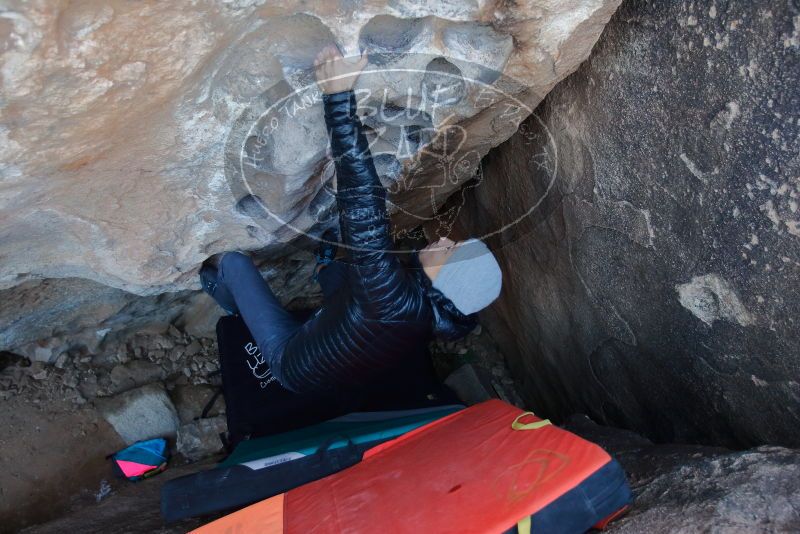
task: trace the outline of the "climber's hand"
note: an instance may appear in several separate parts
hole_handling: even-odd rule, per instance
[[[332,94],[347,91],[352,89],[359,75],[366,65],[368,60],[366,48],[360,56],[354,60],[343,58],[337,47],[333,45],[328,45],[319,52],[314,62],[317,81],[321,91],[326,94]]]

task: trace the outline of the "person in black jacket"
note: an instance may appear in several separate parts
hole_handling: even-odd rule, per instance
[[[324,114],[336,170],[339,223],[344,260],[329,262],[318,274],[324,297],[322,307],[308,320],[300,321],[282,307],[248,256],[237,252],[224,253],[217,268],[206,266],[200,272],[202,287],[228,312],[241,314],[275,376],[285,388],[297,392],[368,384],[376,375],[402,363],[408,355],[417,353],[436,336],[451,340],[460,338],[476,327],[476,313],[500,295],[501,273],[494,256],[480,240],[472,239],[457,243],[441,238],[418,253],[409,269],[394,254],[384,188],[379,180],[359,118],[352,86],[367,62],[366,51],[356,63],[344,61],[335,46],[328,46],[318,55],[315,65],[318,84],[323,94]]]

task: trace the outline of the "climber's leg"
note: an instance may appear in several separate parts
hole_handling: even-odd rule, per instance
[[[237,252],[228,252],[222,257],[219,265],[218,282],[230,292],[241,315],[257,344],[275,373],[276,367],[275,357],[281,355],[284,345],[301,324],[294,316],[284,309],[249,257]]]

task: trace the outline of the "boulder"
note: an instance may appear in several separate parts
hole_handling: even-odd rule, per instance
[[[124,364],[120,364],[113,367],[110,373],[110,384],[109,393],[115,394],[143,385],[159,381],[164,378],[166,373],[160,365],[146,360],[134,360]]]
[[[484,159],[484,180],[462,212],[462,223],[471,234],[488,237],[498,254],[505,276],[501,297],[482,318],[501,347],[529,405],[540,415],[559,419],[577,410],[605,424],[635,429],[658,441],[697,441],[745,447],[763,444],[800,445],[798,400],[800,396],[800,297],[800,211],[800,123],[796,120],[800,89],[797,10],[788,2],[768,3],[737,1],[718,3],[657,2],[627,0],[608,24],[588,62],[557,86],[514,136]]]
[[[171,397],[179,415],[180,421],[184,424],[201,417],[203,411],[208,403],[219,389],[213,386],[200,384],[196,385],[178,385],[171,393]],[[220,415],[225,413],[225,402],[224,397],[220,394],[207,415],[212,416]]]
[[[90,353],[103,353],[107,345],[114,345],[137,334],[166,333],[173,321],[192,336],[215,337],[215,325],[221,310],[208,295],[200,291],[187,290],[147,296],[141,296],[92,281],[74,278],[28,281],[18,286],[0,291],[0,298],[5,304],[0,310],[0,350],[7,350],[34,360],[54,361],[64,351],[72,349]],[[268,261],[259,260],[265,278],[269,279],[278,297],[288,304],[296,299],[317,300],[321,294],[318,285],[309,283],[314,263],[310,251],[297,251],[277,259]]]
[[[132,301],[163,319],[168,294],[179,297],[186,308],[185,328],[205,336],[214,332],[207,300],[188,300],[182,290],[198,288],[197,270],[204,259],[226,250],[258,250],[271,262],[290,252],[287,242],[308,248],[307,236],[316,236],[335,221],[334,186],[321,105],[312,73],[314,55],[327,44],[335,41],[347,56],[369,47],[373,57],[357,88],[381,178],[391,190],[398,232],[415,226],[472,176],[482,155],[511,135],[546,92],[583,62],[620,0],[521,4],[360,2],[237,1],[217,0],[201,5],[79,2],[10,1],[0,22],[4,104],[0,110],[0,212],[4,221],[0,242],[0,288],[4,302],[23,302],[3,309],[0,348],[32,356],[35,343],[59,333],[61,346],[40,348],[37,358],[53,359],[75,341],[89,345],[123,324]],[[442,181],[442,163],[448,162],[447,179]],[[270,130],[273,118],[281,124]]]
[[[485,371],[481,370],[470,364],[464,364],[448,375],[444,382],[445,385],[452,390],[460,401],[467,405],[477,404],[497,397],[497,394],[493,390],[490,377],[487,377]]]
[[[128,445],[138,441],[162,437],[175,437],[180,423],[180,420],[173,404],[162,385],[158,384],[150,384],[104,399],[99,399],[95,402],[100,412],[105,419]]]
[[[90,280],[75,278],[60,278],[25,282],[18,286],[0,291],[0,299],[4,304],[0,310],[0,348],[37,360],[53,361],[64,351],[76,349],[91,353],[98,351],[107,335],[113,332],[148,330],[151,326],[167,324],[180,315],[198,291],[183,291],[143,297]]]
[[[199,337],[216,338],[216,322],[226,313],[214,300],[204,293],[198,291],[187,303],[182,312],[179,319],[179,326],[189,335],[193,337]]]
[[[198,460],[222,451],[224,446],[219,434],[227,432],[227,424],[224,416],[214,417],[194,420],[181,426],[177,434],[177,451],[190,460]]]
[[[671,469],[660,473],[636,491],[636,503],[633,509],[612,531],[622,533],[727,532],[751,533],[756,532],[795,532],[800,524],[800,450],[765,446],[743,452],[734,452],[701,459],[685,458]]]
[[[226,250],[263,248],[314,227],[320,202],[330,204],[325,192],[326,138],[320,100],[304,90],[315,85],[311,72],[315,55],[326,44],[336,42],[347,56],[370,46],[374,73],[358,85],[372,94],[364,104],[380,104],[385,88],[395,117],[406,109],[406,87],[415,88],[409,115],[417,115],[414,132],[432,136],[446,127],[420,108],[420,87],[443,77],[494,83],[501,74],[520,82],[514,90],[530,110],[552,86],[584,60],[620,0],[594,0],[545,4],[399,3],[386,1],[309,3],[294,1],[216,1],[201,5],[87,2],[63,3],[41,0],[8,4],[3,19],[4,100],[0,151],[3,228],[0,288],[40,277],[81,277],[143,295],[196,287],[195,270],[208,255]],[[243,122],[256,124],[266,92],[273,88],[299,96],[278,112],[291,115],[261,153],[245,155],[260,162],[250,179],[259,199],[232,188],[225,167],[225,143]],[[480,156],[513,133],[523,114],[501,126],[495,119],[507,108],[479,102],[476,91],[460,89],[439,116],[452,115],[452,128],[464,122],[474,151],[463,171],[474,171]],[[397,138],[404,120],[374,117],[371,130],[383,133],[386,174],[407,166],[388,148],[414,144]],[[237,148],[249,147],[246,127]],[[262,200],[274,217],[264,215]]]
[[[585,416],[575,415],[566,424],[567,429],[604,447],[625,469],[635,496],[634,504],[626,516],[612,524],[611,532],[628,533],[718,532],[744,533],[765,532],[796,532],[800,521],[800,450],[769,446],[743,451],[734,451],[718,447],[675,444],[655,444],[631,431],[597,425]]]

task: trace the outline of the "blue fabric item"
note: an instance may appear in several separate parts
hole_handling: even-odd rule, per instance
[[[119,460],[152,466],[154,470],[166,463],[169,456],[167,439],[159,438],[137,442],[119,451],[111,456],[112,460]],[[125,477],[131,480],[138,480],[144,477]]]
[[[266,360],[272,373],[285,388],[298,393],[326,389],[332,386],[359,386],[368,384],[378,375],[407,361],[409,355],[423,351],[434,334],[449,340],[460,338],[476,326],[476,317],[465,315],[437,289],[433,288],[418,263],[409,268],[401,264],[393,249],[392,234],[386,204],[386,193],[377,175],[363,127],[356,113],[356,99],[353,91],[323,95],[324,110],[337,177],[337,205],[339,212],[339,229],[348,267],[343,271],[328,273],[347,276],[334,298],[327,298],[321,309],[309,319],[301,322],[284,310],[249,258],[241,254],[230,252],[221,257],[217,281],[226,286]]]
[[[163,437],[149,440],[137,442],[114,454],[112,458],[116,459],[135,462],[150,465],[157,466],[167,460],[167,442]]]
[[[542,534],[558,533],[563,534],[575,534],[587,532],[597,523],[631,503],[633,499],[624,471],[617,461],[613,459],[606,464],[574,488],[561,496],[531,517],[531,533]],[[518,528],[514,526],[503,534],[518,534]]]

